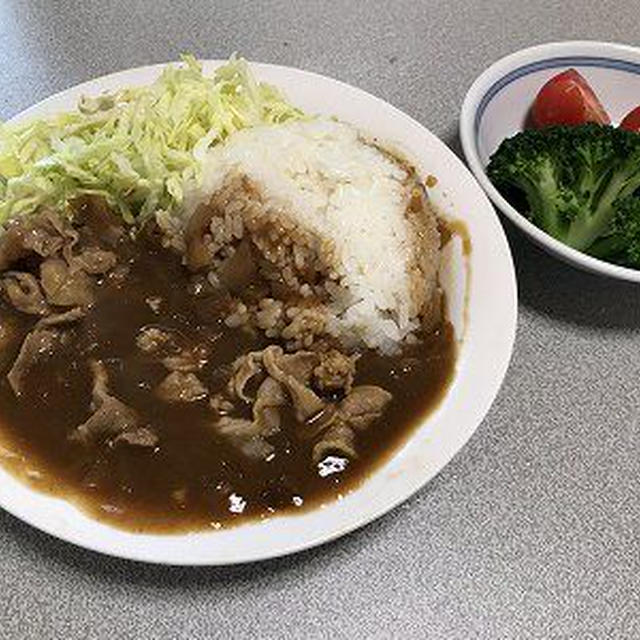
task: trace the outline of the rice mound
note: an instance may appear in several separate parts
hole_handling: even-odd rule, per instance
[[[362,344],[389,353],[412,334],[426,315],[435,313],[439,296],[437,278],[440,239],[436,219],[413,169],[365,139],[352,126],[331,120],[319,119],[270,126],[261,126],[237,132],[224,144],[209,151],[203,163],[201,186],[186,196],[185,227],[204,215],[208,225],[206,252],[213,273],[232,255],[241,240],[248,236],[261,255],[261,273],[273,281],[283,281],[298,301],[264,299],[255,311],[240,307],[229,322],[240,324],[252,313],[258,326],[268,332],[308,347],[316,335],[328,334],[339,338],[346,346]]]

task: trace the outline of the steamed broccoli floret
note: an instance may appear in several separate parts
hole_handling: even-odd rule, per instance
[[[528,209],[527,214],[535,224],[557,239],[579,250],[588,250],[599,237],[610,233],[616,211],[615,203],[620,202],[640,187],[640,134],[592,123],[579,126],[563,126],[524,131],[503,142],[489,162],[488,175],[497,188],[506,195],[514,188],[525,193]]]
[[[503,142],[496,153],[492,156],[487,170],[490,178],[501,191],[512,186],[524,193],[530,210],[529,214],[536,224],[555,237],[560,238],[566,235],[568,219],[567,210],[571,208],[571,195],[564,186],[569,168],[563,161],[563,154],[558,152],[552,141],[556,139],[555,131],[548,130],[548,135],[544,135],[541,130],[527,130]],[[557,140],[556,144],[564,145],[564,140]]]

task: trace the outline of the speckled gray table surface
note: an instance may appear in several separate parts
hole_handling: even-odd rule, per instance
[[[343,540],[291,557],[249,566],[195,570],[148,566],[102,557],[55,540],[0,512],[0,638],[8,638],[301,638],[640,638],[639,452],[640,288],[582,274],[544,255],[507,226],[518,274],[520,297],[518,334],[511,366],[495,404],[470,442],[438,477],[403,506]],[[537,0],[471,0],[384,2],[312,2],[111,1],[0,0],[0,118],[5,118],[56,91],[111,71],[173,59],[184,50],[202,57],[224,57],[236,49],[251,59],[300,67],[342,79],[386,99],[422,122],[459,152],[457,119],[463,96],[475,76],[492,61],[516,49],[544,41],[583,38],[638,43],[636,2],[581,1],[550,3]]]

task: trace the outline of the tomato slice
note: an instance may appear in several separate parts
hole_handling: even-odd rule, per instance
[[[622,128],[631,131],[640,133],[640,105],[628,113],[625,117],[620,124],[620,128]]]
[[[589,122],[593,122],[604,125],[610,124],[610,119],[604,108],[594,92],[582,75],[574,69],[570,69],[555,76],[544,85],[539,92],[532,107],[531,117],[533,125],[538,128],[553,125],[579,125]]]

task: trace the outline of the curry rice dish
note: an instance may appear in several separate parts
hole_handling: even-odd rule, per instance
[[[39,488],[73,500],[101,520],[130,530],[167,532],[229,525],[242,519],[304,508],[346,492],[376,466],[440,400],[454,374],[455,342],[438,283],[440,249],[449,232],[435,214],[414,170],[345,123],[317,119],[243,129],[205,154],[201,184],[186,190],[182,216],[159,213],[134,226],[126,225],[99,196],[76,197],[62,213],[43,207],[34,214],[10,219],[0,237],[1,292],[0,313],[0,420],[7,465]]]

